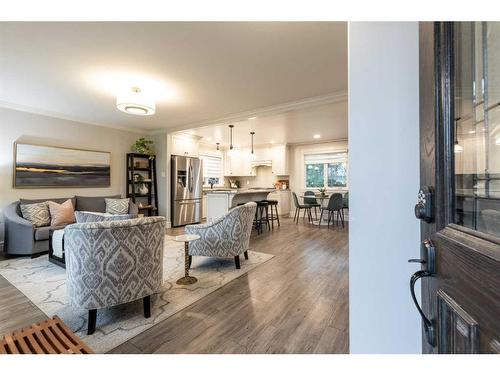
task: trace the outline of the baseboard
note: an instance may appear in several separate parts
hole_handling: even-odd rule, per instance
[[[167,229],[172,228],[172,224],[171,221],[167,221],[166,223],[166,227]]]

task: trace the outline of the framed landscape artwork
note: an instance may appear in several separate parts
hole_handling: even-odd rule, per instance
[[[110,153],[106,152],[74,149],[59,147],[15,143],[14,187],[19,188],[58,187],[110,187]]]

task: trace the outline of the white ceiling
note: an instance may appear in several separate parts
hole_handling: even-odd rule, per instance
[[[255,119],[233,122],[233,144],[237,147],[246,147],[251,145],[251,131],[255,131],[254,140],[254,145],[263,145],[271,142],[285,144],[319,142],[331,140],[348,139],[348,107],[346,99],[337,102],[312,106],[305,108],[294,109],[281,113],[264,116],[259,116]],[[220,124],[216,124],[204,127],[185,130],[178,133],[185,133],[201,137],[200,142],[215,145],[217,141],[226,148],[229,144],[230,134],[227,122]],[[312,138],[316,133],[322,137],[318,139]]]
[[[29,110],[96,124],[111,125],[147,130],[180,127],[190,124],[209,121],[232,114],[347,90],[347,30],[345,22],[257,22],[221,23],[217,22],[99,23],[7,23],[0,23],[0,106]],[[159,85],[161,100],[157,101],[157,114],[148,117],[132,116],[115,109],[116,80],[127,86],[139,85],[149,89],[149,81]]]

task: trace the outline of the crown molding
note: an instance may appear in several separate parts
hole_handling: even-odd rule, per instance
[[[165,129],[161,129],[151,132],[152,134],[164,132],[165,130],[170,133],[196,128],[211,126],[223,123],[242,121],[248,119],[249,117],[269,115],[321,105],[342,102],[347,102],[348,98],[348,92],[345,90],[340,91],[320,96],[306,98],[295,101],[280,104],[272,106],[264,107],[232,114],[219,118],[192,123],[187,124]]]
[[[61,113],[42,109],[24,105],[12,103],[0,100],[0,108],[4,108],[18,111],[23,112],[45,116],[79,123],[86,125],[102,127],[123,131],[140,134],[149,134],[152,132],[145,129],[133,128],[118,125],[102,123],[98,123],[90,122],[87,120],[79,118],[75,116],[71,116]]]

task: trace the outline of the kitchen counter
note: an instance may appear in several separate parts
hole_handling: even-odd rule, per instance
[[[276,189],[270,188],[268,189],[265,188],[261,189],[243,189],[221,190],[217,190],[215,189],[205,192],[207,201],[207,221],[213,220],[227,213],[231,208],[235,207],[239,204],[248,202],[265,200],[269,194],[276,191]]]

